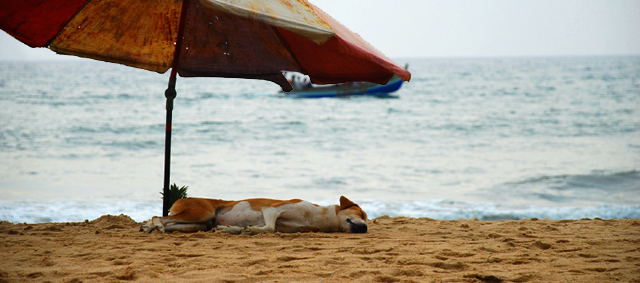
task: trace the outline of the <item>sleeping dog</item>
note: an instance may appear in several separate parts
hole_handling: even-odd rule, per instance
[[[284,200],[262,199],[249,199],[237,201],[228,201],[215,199],[195,198],[186,198],[180,199],[174,203],[170,210],[170,215],[166,217],[159,217],[155,216],[139,229],[140,231],[151,232],[156,229],[162,232],[171,232],[175,231],[186,232],[207,231],[213,228],[217,231],[234,234],[255,234],[281,232],[285,233],[306,232],[333,232],[366,233],[368,228],[367,223],[367,214],[356,204],[345,197],[341,196],[339,205],[320,206],[300,199]]]

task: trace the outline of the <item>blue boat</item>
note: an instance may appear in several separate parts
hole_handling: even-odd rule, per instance
[[[284,93],[284,96],[295,98],[317,98],[334,97],[357,96],[369,96],[394,97],[390,94],[401,88],[403,81],[398,75],[394,75],[386,85],[382,85],[368,82],[356,82],[323,86],[311,86],[307,88],[299,89],[295,89],[288,93]]]

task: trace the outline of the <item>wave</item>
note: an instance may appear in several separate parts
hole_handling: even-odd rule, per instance
[[[24,201],[0,202],[0,221],[8,221],[14,223],[37,223],[60,222],[80,222],[86,220],[91,220],[107,214],[117,215],[123,213],[138,221],[143,221],[151,218],[152,216],[161,214],[162,201],[137,201],[108,199],[104,200],[89,201],[83,200],[55,201]]]
[[[542,183],[552,183],[561,184],[556,188],[561,189],[573,186],[594,188],[604,190],[614,189],[633,190],[640,189],[640,171],[636,170],[608,173],[601,170],[595,170],[589,174],[579,174],[571,175],[567,174],[552,176],[544,176],[527,179],[519,182],[505,183],[507,184],[520,185]]]
[[[565,219],[599,218],[606,219],[627,219],[640,218],[640,205],[629,206],[604,204],[590,207],[546,207],[526,206],[518,208],[507,208],[497,204],[446,200],[439,200],[404,202],[388,202],[368,200],[356,201],[367,213],[370,219],[386,215],[390,216],[423,217],[444,220],[469,219],[474,218],[487,221],[502,220],[517,220],[533,218],[558,220]],[[124,214],[139,222],[145,221],[156,215],[160,215],[162,205],[161,200],[145,201],[110,198],[110,199],[89,201],[83,200],[55,201],[8,201],[0,202],[0,220],[16,223],[77,222],[94,219],[107,214],[117,215]],[[336,204],[333,202],[316,202],[322,205]]]
[[[484,194],[491,195],[493,194],[506,199],[518,199],[541,200],[558,203],[562,203],[580,201],[629,204],[640,203],[640,194],[634,194],[634,192],[640,192],[640,171],[634,170],[615,172],[607,172],[600,170],[595,170],[588,174],[581,174],[545,175],[514,182],[507,182],[485,191]]]
[[[640,205],[631,206],[613,205],[604,204],[590,207],[548,207],[526,206],[518,208],[506,208],[499,204],[443,200],[432,200],[430,201],[419,201],[403,203],[389,203],[373,201],[369,202],[361,202],[360,206],[373,218],[384,215],[394,216],[425,217],[444,220],[448,220],[477,218],[481,220],[518,220],[532,218],[544,219],[545,218],[557,220],[564,219],[598,218],[609,219],[623,219],[640,218]]]

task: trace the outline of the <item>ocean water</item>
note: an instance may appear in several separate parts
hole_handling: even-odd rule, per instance
[[[171,183],[189,186],[189,196],[228,199],[263,197],[282,199],[300,198],[324,205],[337,203],[341,194],[359,203],[372,218],[383,215],[452,219],[477,217],[486,220],[536,218],[566,219],[593,218],[640,218],[640,57],[497,58],[483,59],[395,59],[400,64],[408,63],[413,79],[399,90],[396,98],[357,97],[334,99],[293,99],[280,96],[276,84],[251,80],[212,78],[178,78],[174,115]],[[139,222],[161,213],[162,201],[165,104],[164,92],[169,76],[113,64],[84,60],[63,62],[0,62],[0,216],[0,220],[15,222],[58,222],[91,220],[105,214],[127,214]]]

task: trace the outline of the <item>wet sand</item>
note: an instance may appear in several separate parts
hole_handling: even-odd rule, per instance
[[[156,232],[149,234],[137,232],[140,225],[125,215],[115,216],[106,215],[92,221],[73,223],[16,224],[0,221],[0,282],[107,282],[126,281],[151,282],[466,282],[640,282],[640,219],[620,220],[587,219],[579,220],[562,220],[480,221],[476,219],[447,221],[426,218],[382,217],[370,220],[369,232],[365,234],[322,233],[274,234],[251,236],[204,232],[163,234]]]

